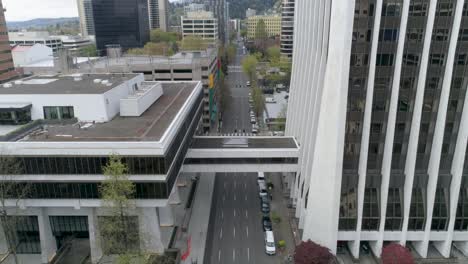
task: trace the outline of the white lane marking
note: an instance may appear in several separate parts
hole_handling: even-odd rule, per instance
[[[234,195],[234,201],[236,201],[236,195]]]
[[[233,212],[234,216],[235,218],[236,216],[236,212],[235,208]]]
[[[218,262],[220,262],[221,256],[221,250],[219,250],[218,253]]]
[[[233,231],[233,235],[235,238],[236,234],[236,228],[234,226]]]
[[[223,235],[223,230],[221,228],[220,233],[220,235],[219,236],[221,240]]]
[[[246,232],[247,238],[249,235],[249,229],[247,225],[246,227]]]
[[[247,184],[245,182],[244,185],[245,189],[247,189]]]
[[[224,219],[224,215],[222,210],[221,213],[221,218]]]
[[[245,195],[245,201],[247,201],[247,195]]]
[[[235,249],[233,249],[233,261],[235,261]]]
[[[248,262],[250,262],[250,248],[247,248],[247,252]]]
[[[246,209],[245,214],[246,218],[248,218],[248,211]]]

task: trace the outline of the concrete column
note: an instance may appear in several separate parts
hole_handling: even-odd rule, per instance
[[[180,204],[181,202],[181,201],[179,193],[179,188],[176,183],[175,185],[174,183],[173,189],[168,200],[169,200],[168,204],[175,204],[173,205]]]
[[[159,222],[156,208],[140,208],[138,218],[139,223],[140,245],[142,252],[147,253],[164,253],[164,246],[162,242]]]
[[[98,224],[98,220],[95,207],[93,208],[91,213],[88,215],[89,237],[91,253],[91,260],[93,264],[95,264],[99,262],[103,255],[101,244],[101,239]]]
[[[52,233],[49,217],[45,208],[41,208],[39,213],[37,217],[38,217],[38,223],[40,236],[41,254],[41,263],[47,264],[52,258],[55,254],[57,249],[56,246],[56,242],[55,238]]]
[[[160,226],[167,227],[174,226],[174,216],[173,207],[170,205],[168,205],[164,207],[158,207],[157,210],[158,210]]]

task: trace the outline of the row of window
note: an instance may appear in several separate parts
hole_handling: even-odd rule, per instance
[[[185,160],[185,164],[192,164],[190,165],[197,164],[297,164],[298,160],[297,158],[188,158]]]
[[[395,2],[391,3],[383,3],[382,8],[382,16],[394,16],[392,17],[401,16],[402,11],[403,3],[399,2]],[[415,17],[427,16],[428,8],[430,3],[412,2],[409,7],[409,16],[417,16]],[[367,5],[364,1],[363,3],[357,3],[355,9],[355,16],[359,16],[370,17],[374,16],[375,5],[371,4]],[[455,9],[455,5],[452,3],[444,2],[440,2],[437,6],[436,12],[436,16],[446,17],[447,16],[453,16]],[[468,9],[466,4],[464,5],[463,14],[464,16],[468,16]]]

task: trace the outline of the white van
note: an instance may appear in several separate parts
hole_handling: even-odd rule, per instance
[[[265,246],[266,254],[271,255],[275,255],[276,253],[276,249],[275,245],[274,236],[272,231],[266,231],[265,234]]]

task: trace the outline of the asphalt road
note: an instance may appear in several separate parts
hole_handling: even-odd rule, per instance
[[[248,96],[250,89],[246,85],[248,78],[242,71],[241,63],[243,58],[244,58],[243,43],[239,43],[237,46],[237,52],[234,63],[228,66],[228,74],[226,77],[226,82],[230,91],[230,98],[227,103],[226,108],[223,114],[223,123],[221,131],[223,134],[228,133],[250,133],[252,128],[250,121],[250,112],[248,100],[249,100]]]
[[[260,204],[256,180],[258,174],[254,173],[217,173],[215,181],[215,188],[207,242],[205,256],[205,263],[210,264],[228,264],[232,263],[243,264],[249,263],[262,264],[273,263],[276,257],[265,255],[264,235],[261,220],[262,214],[260,210]]]

